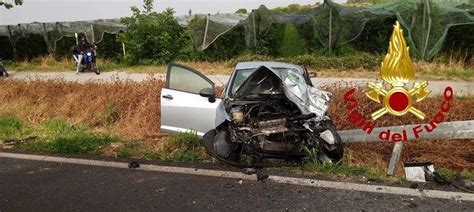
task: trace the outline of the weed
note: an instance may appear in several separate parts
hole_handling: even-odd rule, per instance
[[[385,178],[385,175],[381,172],[377,170],[372,169],[365,167],[356,167],[346,164],[348,163],[337,164],[337,165],[326,163],[320,164],[322,163],[306,163],[300,170],[308,172],[329,174],[347,176],[352,176],[365,177],[369,180],[380,180]]]
[[[316,148],[311,148],[311,150],[307,147],[305,146],[303,149],[303,150],[306,154],[306,158],[305,156],[304,160],[312,163],[318,163],[318,155],[316,151]]]
[[[122,158],[130,158],[132,155],[131,150],[127,148],[121,148],[119,149],[118,149],[117,153],[117,157]]]
[[[19,148],[34,151],[63,154],[82,154],[86,153],[93,154],[99,154],[101,147],[109,143],[114,139],[109,136],[90,132],[86,126],[75,126],[62,119],[56,119],[44,123],[35,130],[44,135],[40,140],[17,145]]]
[[[196,133],[197,132],[186,132],[188,133],[183,133],[171,135],[166,142],[164,142],[161,148],[160,155],[160,160],[165,160],[179,162],[197,162],[202,161],[207,158],[207,154],[206,154]]]
[[[79,134],[68,138],[66,137],[60,137],[55,139],[49,143],[49,152],[54,153],[67,153],[80,154],[87,153],[98,154],[101,146],[108,144],[112,139],[106,136],[96,135]]]
[[[53,137],[70,135],[74,135],[80,133],[84,133],[87,131],[87,127],[82,125],[73,125],[69,123],[64,119],[53,119],[42,124],[42,128],[47,135]]]
[[[108,126],[118,121],[119,117],[119,115],[117,111],[117,105],[114,103],[110,103],[106,108],[105,114],[103,118],[102,125],[104,126]]]
[[[449,182],[449,183],[453,182],[455,176],[455,172],[452,170],[445,168],[439,167],[441,168],[436,168],[435,172],[436,171],[438,173],[440,178],[445,182]]]
[[[19,119],[14,117],[0,117],[0,137],[7,138],[21,134],[22,129],[22,125]]]
[[[466,171],[462,173],[462,176],[466,177],[467,179],[472,180],[474,181],[474,171]]]
[[[143,154],[143,158],[149,160],[154,160],[159,159],[160,155],[154,151],[148,150],[146,150]]]

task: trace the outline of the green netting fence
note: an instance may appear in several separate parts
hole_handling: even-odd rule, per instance
[[[298,26],[307,25],[311,26],[314,37],[322,48],[331,51],[358,38],[364,30],[368,22],[375,19],[396,18],[402,25],[405,30],[407,39],[413,56],[425,60],[431,60],[439,53],[446,38],[449,29],[454,26],[474,24],[474,0],[400,0],[384,4],[356,7],[342,5],[325,0],[322,4],[318,5],[311,9],[297,13],[287,14],[276,12],[262,6],[248,14],[216,14],[185,16],[177,17],[178,22],[189,29],[189,33],[196,49],[203,51],[222,36],[238,27],[243,27],[247,46],[258,54],[260,45],[280,45],[275,43],[271,44],[263,42],[268,35],[273,25],[293,25]],[[54,52],[56,48],[56,42],[64,37],[70,37],[77,33],[85,34],[89,41],[101,42],[104,33],[114,34],[127,29],[118,19],[70,22],[21,24],[12,26],[0,26],[0,36],[7,36],[15,53],[16,43],[20,38],[27,37],[32,34],[38,34],[42,36],[47,44],[48,52]]]

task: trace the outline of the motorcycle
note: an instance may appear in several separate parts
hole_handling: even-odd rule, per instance
[[[4,67],[2,58],[0,56],[0,77],[4,76],[6,77],[10,76],[9,75],[5,68]]]
[[[78,71],[83,72],[86,70],[93,72],[94,72],[98,75],[100,75],[100,70],[96,62],[96,58],[95,56],[94,49],[92,48],[88,48],[83,54],[83,58],[81,62],[80,70]]]

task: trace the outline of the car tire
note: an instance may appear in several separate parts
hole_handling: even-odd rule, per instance
[[[230,154],[227,158],[221,157],[217,154],[215,149],[214,148],[215,136],[216,138],[217,133],[218,133],[216,129],[215,129],[206,133],[203,137],[203,144],[209,156],[221,162],[221,163],[233,166],[240,167],[248,167],[248,165],[240,163],[240,153],[239,151],[235,151]]]
[[[211,157],[215,157],[216,155],[214,148],[214,139],[216,135],[216,131],[215,129],[206,133],[203,137],[203,143],[206,151]]]
[[[335,149],[331,151],[329,151],[325,148],[323,148],[323,151],[326,156],[335,164],[340,162],[343,158],[344,154],[344,150],[341,137],[340,136],[337,131],[335,125],[331,122],[333,121],[328,121],[323,124],[325,129],[327,129],[331,131],[335,138]]]

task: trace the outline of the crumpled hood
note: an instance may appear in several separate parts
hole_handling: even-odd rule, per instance
[[[302,113],[306,115],[312,113],[316,114],[319,117],[323,117],[327,111],[331,93],[317,89],[311,86],[307,85],[303,75],[298,71],[293,69],[289,69],[286,71],[277,71],[271,68],[264,66],[262,66],[253,73],[248,78],[237,90],[235,97],[237,98],[241,98],[252,95],[264,94],[265,95],[279,94],[284,93],[287,98],[292,102],[295,103]]]

